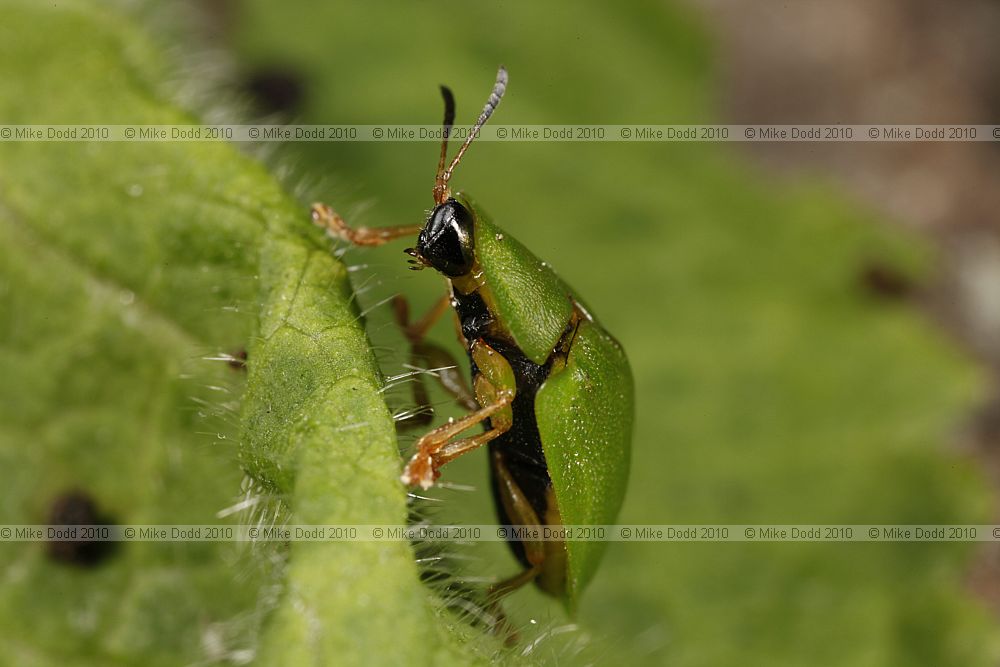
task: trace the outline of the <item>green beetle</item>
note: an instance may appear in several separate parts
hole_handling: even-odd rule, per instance
[[[433,267],[447,278],[450,293],[423,320],[404,329],[416,347],[432,323],[451,306],[457,314],[461,341],[469,355],[473,383],[471,392],[449,374],[440,377],[471,413],[424,434],[400,479],[406,484],[428,488],[436,482],[442,464],[488,443],[492,489],[501,526],[532,528],[613,524],[622,502],[628,474],[633,413],[633,385],[630,367],[620,344],[599,324],[588,307],[552,269],[499,227],[464,193],[452,195],[447,185],[462,156],[500,101],[507,84],[507,71],[501,67],[493,90],[470,135],[446,169],[447,144],[454,118],[454,100],[448,88],[440,88],[446,105],[441,152],[433,193],[436,206],[423,225],[374,229],[349,227],[330,207],[314,204],[313,220],[337,237],[359,245],[379,245],[398,237],[418,235],[416,247],[407,249],[413,268]],[[563,600],[571,612],[602,558],[604,542],[518,539],[512,530],[508,542],[525,570],[490,589],[498,597],[532,580],[545,592]],[[479,435],[459,437],[476,423],[485,425]]]

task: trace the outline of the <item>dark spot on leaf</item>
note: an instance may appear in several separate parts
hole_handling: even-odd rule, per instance
[[[997,451],[1000,446],[1000,397],[994,397],[974,412],[971,419],[972,432],[978,444],[991,451]]]
[[[237,370],[245,370],[246,366],[246,361],[248,357],[248,352],[244,349],[240,349],[239,351],[231,355],[229,360],[227,362],[230,368]]]
[[[301,76],[291,68],[276,66],[262,68],[248,75],[243,85],[244,90],[252,97],[258,112],[265,115],[278,113],[288,115],[294,115],[298,113],[304,98],[305,87]]]
[[[239,0],[199,0],[195,5],[200,12],[205,33],[208,38],[215,42],[223,42],[227,35],[231,33],[238,17]]]
[[[883,263],[877,262],[870,262],[862,268],[859,278],[862,288],[870,294],[888,300],[901,300],[911,296],[915,288],[912,279],[894,268]]]
[[[47,523],[54,526],[73,526],[107,524],[113,523],[102,515],[92,497],[84,491],[72,490],[57,497],[53,502],[50,509]],[[79,567],[92,567],[98,565],[113,553],[116,544],[110,541],[92,540],[68,540],[62,541],[54,540],[47,542],[48,555],[51,559],[58,562]]]

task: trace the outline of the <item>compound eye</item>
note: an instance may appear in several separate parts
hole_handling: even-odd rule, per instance
[[[470,272],[474,262],[473,216],[464,206],[454,199],[450,199],[435,208],[418,236],[417,251],[421,257],[437,270],[449,277],[459,277]]]

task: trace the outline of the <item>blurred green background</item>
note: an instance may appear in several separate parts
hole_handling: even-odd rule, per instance
[[[737,144],[482,142],[472,147],[451,184],[473,195],[498,223],[552,265],[585,299],[628,352],[636,378],[637,416],[631,480],[621,522],[672,524],[988,523],[992,496],[976,462],[955,447],[957,430],[984,391],[984,373],[909,303],[873,294],[859,277],[875,262],[919,281],[935,268],[934,253],[921,239],[902,234],[836,188],[811,175],[779,179],[748,162]],[[472,123],[502,62],[510,73],[510,85],[494,121],[507,124],[719,123],[716,52],[703,15],[680,3],[485,3],[473,5],[398,2],[347,5],[236,0],[188,6],[182,22],[170,23],[162,7],[137,11],[138,21],[176,51],[195,79],[205,63],[226,63],[225,88],[244,97],[244,112],[315,124],[434,124],[441,114],[437,84],[451,85],[458,100],[458,124]],[[559,604],[527,589],[505,603],[542,661],[685,665],[992,665],[1000,655],[995,620],[967,584],[975,544],[747,544],[613,543],[571,630]],[[358,225],[420,224],[428,210],[438,147],[432,143],[291,143],[271,158],[304,204],[322,198]],[[380,301],[402,291],[418,313],[438,299],[444,286],[435,275],[407,272],[401,245],[346,253],[363,307],[372,306],[368,328],[386,376],[404,371],[405,349]],[[474,454],[448,466],[444,478],[475,490],[437,490],[434,517],[441,521],[491,523],[484,454]],[[457,574],[471,578],[507,575],[517,566],[502,544],[483,544],[459,549],[468,561]],[[434,330],[435,339],[455,350],[450,321]],[[392,407],[406,408],[406,386],[389,393]],[[457,413],[437,394],[439,417]]]

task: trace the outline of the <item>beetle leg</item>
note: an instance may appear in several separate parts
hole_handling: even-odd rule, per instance
[[[513,525],[537,528],[540,534],[542,523],[537,513],[507,468],[499,451],[493,451],[493,466],[499,488],[499,496],[505,513]],[[531,581],[541,573],[546,556],[545,542],[527,539],[521,541],[524,548],[524,554],[530,566],[522,572],[490,587],[490,595],[495,598],[499,598]]]
[[[417,451],[404,469],[401,480],[405,485],[418,484],[425,489],[429,489],[440,475],[438,468],[445,463],[466,452],[483,445],[504,432],[506,428],[494,428],[477,436],[462,439],[449,443],[459,433],[489,418],[493,415],[509,406],[514,397],[508,393],[503,393],[492,403],[460,419],[443,425],[424,435],[417,443]]]
[[[459,456],[483,445],[510,429],[513,422],[511,406],[516,392],[516,379],[508,361],[482,339],[477,339],[470,348],[470,355],[480,372],[474,377],[475,402],[483,407],[459,420],[451,422],[431,431],[420,439],[417,444],[418,449],[405,468],[401,479],[406,484],[418,484],[425,489],[429,488],[440,475],[439,467]],[[482,434],[450,442],[459,433],[489,418],[489,428]]]
[[[412,345],[410,355],[410,365],[418,369],[433,369],[432,373],[446,392],[454,398],[459,405],[468,410],[476,410],[479,406],[470,390],[454,357],[444,349],[432,343],[421,343]],[[414,404],[423,408],[431,403],[424,374],[420,372],[411,378]],[[434,418],[431,410],[425,409],[400,423],[408,427],[415,426],[426,426]]]
[[[410,364],[416,368],[431,369],[443,388],[463,407],[471,411],[477,410],[479,406],[466,382],[458,364],[453,355],[438,345],[424,341],[425,334],[448,309],[450,305],[450,296],[446,295],[435,304],[427,314],[415,323],[409,323],[409,307],[406,298],[398,294],[391,302],[396,321],[411,345]],[[413,400],[417,406],[428,406],[430,401],[423,374],[413,376]],[[434,415],[426,411],[414,415],[401,423],[408,427],[428,425]]]
[[[470,451],[486,444],[502,434],[502,430],[498,428],[494,428],[478,435],[464,438],[446,443],[443,447],[440,448],[434,456],[434,460],[437,466],[441,466]]]
[[[447,442],[441,446],[427,453],[422,450],[415,454],[407,466],[401,478],[404,484],[418,484],[425,490],[431,487],[440,475],[439,468],[452,460],[489,442],[497,437],[503,432],[499,429],[491,429],[478,435]]]
[[[311,212],[313,222],[319,226],[323,227],[332,235],[356,245],[367,246],[379,246],[396,239],[406,236],[414,236],[421,231],[423,225],[396,226],[381,228],[373,228],[363,227],[353,228],[348,225],[345,220],[330,207],[321,203],[314,203]]]
[[[532,566],[513,576],[491,585],[488,590],[487,594],[490,599],[498,600],[527,584],[533,581],[541,572],[542,568],[542,564],[532,565]]]
[[[422,342],[425,335],[430,329],[451,306],[451,296],[446,294],[434,304],[428,312],[421,319],[414,323],[409,322],[409,304],[405,297],[396,294],[392,301],[392,307],[397,322],[409,342],[413,344]]]

